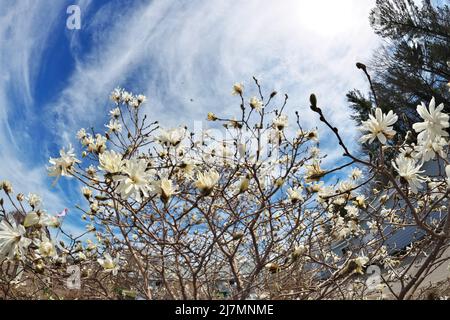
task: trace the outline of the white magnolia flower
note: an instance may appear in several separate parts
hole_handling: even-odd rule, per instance
[[[103,259],[100,258],[97,260],[99,264],[103,267],[105,272],[110,272],[115,276],[116,276],[120,268],[120,257],[118,253],[115,259],[112,258],[109,253],[106,253]]]
[[[98,201],[96,200],[95,200],[90,203],[90,211],[95,214],[96,213],[100,210],[100,206]]]
[[[92,191],[89,187],[85,186],[81,188],[81,191],[84,196],[88,199],[92,196],[93,192]]]
[[[323,181],[318,181],[320,182],[311,183],[307,186],[307,190],[312,193],[319,193],[319,196],[322,197],[326,197],[331,195],[331,193],[329,194],[324,186],[324,185]],[[333,192],[332,190],[331,192]]]
[[[78,140],[82,140],[87,137],[87,134],[84,128],[81,128],[77,133],[76,137],[77,137]]]
[[[117,120],[115,119],[111,119],[108,125],[104,125],[109,129],[109,131],[114,133],[118,133],[122,131],[122,127],[121,123]]]
[[[354,202],[355,205],[360,208],[365,208],[367,207],[366,200],[365,196],[363,195],[358,195],[360,196],[356,196]]]
[[[331,199],[333,204],[338,205],[336,206],[341,206],[345,204],[347,199],[346,198],[348,197],[343,196],[339,196]],[[339,189],[333,192],[337,193],[340,193]],[[333,210],[331,207],[330,210]]]
[[[0,182],[0,189],[3,189],[5,193],[9,194],[13,192],[13,190],[12,185],[10,181],[5,180]]]
[[[144,103],[147,99],[148,98],[144,95],[140,94],[137,96],[137,99],[140,104]]]
[[[449,134],[444,130],[449,127],[449,115],[441,112],[444,108],[444,104],[440,104],[436,109],[435,105],[435,101],[434,96],[429,105],[429,110],[427,110],[426,106],[422,101],[422,105],[417,106],[417,111],[421,117],[425,121],[420,123],[415,123],[412,128],[419,134],[417,139],[423,141],[428,139],[433,140],[438,137],[445,137]]]
[[[97,173],[95,166],[91,164],[86,170],[87,174],[92,178],[96,178],[96,171]]]
[[[197,179],[195,183],[195,186],[204,194],[209,194],[217,183],[219,182],[220,176],[214,169],[212,169],[208,171],[203,173],[199,172],[197,174]]]
[[[362,171],[358,168],[354,168],[351,173],[350,176],[352,180],[358,180],[362,175]]]
[[[293,258],[296,259],[305,254],[308,250],[308,248],[304,245],[302,244],[295,247],[292,253]]]
[[[387,114],[383,114],[382,110],[378,107],[375,112],[375,116],[369,114],[369,119],[362,122],[362,127],[359,129],[369,133],[360,138],[360,142],[364,143],[368,141],[371,143],[377,138],[382,144],[386,144],[387,140],[392,138],[396,133],[392,126],[398,121],[398,116],[391,111]]]
[[[355,187],[355,186],[354,182],[350,181],[343,181],[339,183],[338,188],[339,192],[342,193],[346,193],[352,191]]]
[[[90,135],[86,135],[81,141],[81,142],[83,146],[87,146],[88,150],[88,151],[93,152],[95,149],[95,138]]]
[[[49,227],[58,228],[60,225],[60,221],[58,218],[58,217],[46,214],[42,217],[42,221],[43,225]]]
[[[112,180],[119,182],[117,190],[121,195],[123,199],[129,199],[127,198],[132,197],[139,202],[141,202],[142,196],[148,197],[149,186],[152,176],[150,171],[147,171],[147,161],[143,159],[133,159],[125,162],[125,165],[122,170],[123,174],[114,176]]]
[[[359,215],[359,209],[354,206],[350,205],[345,206],[345,208],[347,212],[348,217],[357,218]]]
[[[275,128],[280,131],[286,128],[288,124],[288,119],[287,115],[280,115],[273,120],[273,124],[274,128]]]
[[[60,223],[57,217],[51,216],[41,211],[31,211],[26,215],[24,220],[23,225],[27,228],[35,226],[46,227],[58,227]]]
[[[302,188],[298,187],[296,188],[289,188],[287,191],[289,200],[294,203],[298,202],[302,202],[304,199],[302,195]]]
[[[43,257],[54,257],[57,255],[56,250],[54,245],[48,238],[44,236],[42,241],[38,241],[38,248],[39,254]]]
[[[108,150],[99,155],[99,165],[100,163],[99,169],[107,172],[112,174],[119,173],[123,166],[122,154],[117,153],[113,150]]]
[[[318,130],[316,129],[314,130],[312,130],[306,133],[305,136],[307,139],[315,142],[319,142],[319,137]]]
[[[445,138],[439,137],[434,138],[436,139],[431,139],[423,140],[419,145],[415,147],[416,152],[417,150],[417,155],[421,155],[423,162],[426,162],[430,160],[435,159],[437,154],[442,158],[446,158],[446,153],[445,148],[448,144]]]
[[[369,258],[365,256],[360,256],[355,259],[352,260],[355,264],[356,267],[353,272],[356,273],[362,274],[364,273],[363,270],[364,266],[369,262]]]
[[[424,172],[420,170],[422,166],[421,164],[418,165],[414,159],[408,158],[400,155],[392,164],[398,173],[400,177],[401,177],[407,181],[413,193],[417,193],[422,183],[427,180],[423,177],[419,175]]]
[[[218,119],[216,115],[212,112],[208,112],[207,116],[207,120],[210,121],[216,121]]]
[[[310,165],[305,165],[307,172],[306,171],[305,181],[308,183],[316,181],[318,181],[323,177],[326,172],[320,167],[320,163],[318,160],[314,160],[312,164]]]
[[[165,178],[162,179],[154,182],[156,194],[157,192],[161,197],[164,202],[166,202],[175,194],[176,190],[173,185],[173,184],[172,180]]]
[[[337,233],[337,237],[339,240],[343,240],[347,238],[351,233],[351,229],[346,226],[343,218],[341,217],[339,217],[338,222],[336,225],[338,230]]]
[[[111,100],[112,100],[117,103],[119,103],[121,99],[122,95],[122,89],[118,88],[116,88],[116,90],[115,88],[111,94]]]
[[[0,261],[6,258],[11,260],[14,256],[18,256],[19,260],[25,252],[32,241],[25,237],[26,230],[22,225],[18,224],[14,221],[11,224],[4,219],[0,223]]]
[[[138,108],[140,105],[140,103],[137,98],[133,98],[129,104],[131,104],[129,105],[135,108]]]
[[[278,272],[280,268],[278,264],[276,263],[269,263],[265,265],[266,269],[267,269],[272,273],[276,273]]]
[[[38,194],[30,193],[27,198],[27,200],[29,204],[32,208],[38,208],[41,204],[42,203],[42,199],[37,195]]]
[[[100,134],[96,134],[95,145],[95,152],[96,150],[99,154],[103,153],[106,148],[106,146],[107,138],[103,136]]]
[[[196,165],[193,163],[188,161],[184,161],[180,163],[179,167],[181,171],[182,176],[189,178],[193,176]]]
[[[56,177],[55,182],[59,179],[60,176],[71,176],[71,171],[73,170],[73,166],[77,163],[80,163],[80,161],[76,159],[72,146],[70,146],[66,152],[64,148],[60,150],[60,158],[50,158],[49,163],[52,165],[48,169],[48,175],[51,176]]]
[[[133,95],[131,93],[124,90],[123,90],[121,95],[121,99],[126,103],[130,102],[133,98]]]
[[[244,88],[243,84],[239,83],[235,83],[233,86],[233,89],[232,94],[235,95],[242,95]]]
[[[411,145],[407,145],[400,149],[400,154],[405,157],[408,158],[417,159],[421,157],[421,155],[417,147],[413,144]]]
[[[378,229],[378,225],[376,221],[368,221],[367,224],[367,226],[372,234],[373,234],[377,233]]]
[[[156,137],[156,141],[163,145],[169,145],[176,146],[181,142],[185,135],[186,131],[184,128],[175,128],[173,129],[165,130],[161,129],[158,137]]]
[[[116,108],[112,109],[109,113],[112,118],[117,118],[115,119],[119,118],[120,114],[121,113],[120,108]]]
[[[258,112],[262,112],[263,104],[261,100],[260,100],[256,97],[252,97],[249,103],[251,107],[252,108],[258,111]]]

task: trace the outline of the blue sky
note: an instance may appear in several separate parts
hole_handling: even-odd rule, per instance
[[[168,1],[120,0],[106,1],[2,0],[0,21],[0,180],[7,179],[13,182],[16,192],[37,192],[43,196],[45,205],[51,213],[79,202],[78,187],[74,182],[61,179],[56,187],[52,187],[45,169],[49,156],[56,155],[60,147],[72,143],[76,146],[75,133],[79,128],[94,126],[101,128],[107,119],[107,113],[112,106],[108,98],[110,91],[118,85],[147,96],[146,110],[151,120],[159,120],[164,126],[193,125],[195,120],[203,120],[208,111],[229,115],[239,112],[239,103],[230,95],[232,83],[243,82],[250,90],[252,76],[257,76],[266,90],[290,94],[288,112],[299,111],[305,128],[318,126],[317,117],[308,110],[309,93],[315,92],[328,117],[338,124],[346,141],[354,148],[358,134],[350,119],[345,97],[347,91],[356,87],[367,91],[367,83],[354,66],[357,61],[368,62],[380,42],[369,26],[368,15],[375,2],[371,0],[294,0],[278,1],[252,0],[236,2],[222,0],[194,1]],[[80,31],[66,29],[67,7],[73,4],[80,5],[82,22]],[[321,129],[322,148],[328,155],[330,164],[342,154],[326,130]],[[73,209],[69,222],[76,220],[78,213]]]

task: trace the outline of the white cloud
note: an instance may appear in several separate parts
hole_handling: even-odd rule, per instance
[[[58,12],[61,8],[60,4],[56,4],[52,1],[7,1],[2,3],[0,18],[0,73],[0,179],[7,179],[13,182],[15,191],[24,193],[33,192],[39,193],[44,199],[50,210],[55,210],[62,206],[62,199],[56,195],[55,190],[50,190],[46,177],[45,168],[37,167],[31,162],[33,155],[27,153],[25,141],[27,137],[35,135],[24,130],[24,124],[29,120],[33,119],[33,93],[36,76],[39,71],[41,58],[46,47],[46,43],[51,34],[50,31],[54,26]]]

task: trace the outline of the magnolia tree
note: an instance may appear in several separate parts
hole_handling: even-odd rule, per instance
[[[423,120],[398,145],[392,142],[397,115],[377,108],[361,128],[364,134],[360,142],[378,144],[379,156],[368,159],[352,154],[334,126],[319,107],[315,95],[310,96],[311,108],[336,137],[343,152],[343,165],[330,168],[323,167],[317,131],[301,128],[299,114],[286,114],[288,95],[279,100],[276,92],[265,93],[255,77],[254,96],[248,96],[242,84],[234,84],[233,92],[240,104],[239,118],[227,118],[211,113],[206,116],[214,130],[191,131],[186,127],[168,129],[148,120],[141,110],[147,98],[116,88],[111,95],[114,106],[109,112],[110,119],[106,130],[81,130],[76,134],[82,151],[77,157],[73,148],[61,149],[59,158],[50,158],[49,174],[57,181],[62,176],[78,180],[86,204],[79,207],[81,219],[87,226],[87,233],[75,238],[63,230],[60,217],[50,215],[42,210],[39,196],[14,194],[10,182],[1,183],[9,206],[1,202],[0,247],[0,287],[5,298],[41,297],[56,298],[71,297],[74,288],[65,288],[70,265],[80,269],[80,294],[86,298],[205,299],[320,299],[413,298],[419,294],[425,278],[449,260],[445,253],[449,245],[448,192],[450,169],[447,158],[449,117],[433,99],[429,105],[419,105],[417,111]],[[398,231],[412,227],[420,236],[393,255],[387,244]],[[421,168],[428,162],[436,163],[438,170],[429,175]],[[392,164],[384,160],[387,152],[396,156]],[[57,234],[65,235],[66,241],[54,242]],[[15,214],[9,214],[8,207],[13,207]]]

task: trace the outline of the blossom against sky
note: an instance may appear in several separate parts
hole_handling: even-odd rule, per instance
[[[246,90],[252,90],[252,76],[256,76],[266,90],[289,94],[289,111],[299,110],[304,128],[318,127],[317,117],[308,108],[308,94],[315,92],[329,119],[339,124],[345,140],[355,147],[359,133],[350,119],[345,96],[347,91],[354,88],[367,89],[367,83],[355,67],[356,61],[367,62],[380,41],[371,30],[368,19],[369,11],[375,5],[373,0],[301,0],[273,1],[250,0],[237,3],[223,0],[201,1],[169,1],[119,0],[105,1],[3,0],[0,15],[0,178],[11,180],[17,190],[25,193],[36,192],[43,196],[45,208],[56,211],[79,202],[79,188],[74,181],[60,181],[54,188],[45,168],[49,157],[58,154],[60,147],[72,143],[77,146],[75,134],[79,128],[102,127],[107,120],[107,114],[112,105],[108,99],[110,91],[118,86],[147,96],[146,110],[151,120],[159,120],[166,128],[185,124],[191,128],[196,120],[205,120],[208,111],[230,116],[239,112],[239,101],[230,94],[234,82],[242,82]],[[82,22],[80,31],[66,29],[67,7],[73,4],[80,5]],[[323,152],[330,154],[329,160],[342,154],[333,139],[323,139],[328,133],[319,126]]]

